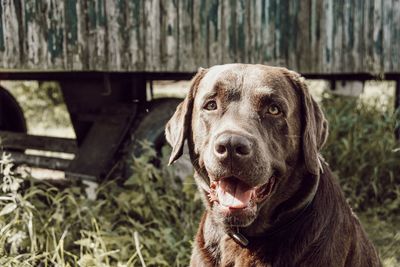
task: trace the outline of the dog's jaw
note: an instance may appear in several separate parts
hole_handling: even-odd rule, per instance
[[[204,196],[203,200],[204,200],[208,211],[213,218],[213,221],[227,230],[238,227],[245,227],[250,226],[257,217],[260,209],[267,200],[273,195],[275,187],[275,182],[276,178],[272,175],[265,183],[252,187],[234,177],[229,177],[217,179],[208,177],[203,178],[197,173],[197,179],[196,180]]]

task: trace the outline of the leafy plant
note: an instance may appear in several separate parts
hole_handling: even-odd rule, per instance
[[[356,98],[345,97],[326,94],[322,102],[330,127],[330,134],[326,145],[323,154],[339,179],[346,196],[352,207],[359,211],[365,211],[373,207],[378,209],[380,214],[387,216],[393,213],[399,215],[400,209],[400,143],[394,138],[395,127],[399,127],[400,117],[400,111],[394,112],[390,109],[383,109],[379,102],[366,103]]]
[[[3,188],[6,189],[4,196],[0,198],[0,224],[1,237],[0,250],[0,266],[39,266],[172,266],[187,266],[191,249],[191,244],[202,208],[199,201],[194,201],[196,192],[193,182],[185,181],[191,186],[185,186],[180,178],[176,177],[171,169],[165,167],[166,158],[162,160],[162,167],[158,168],[149,163],[157,154],[148,146],[139,158],[132,160],[135,171],[132,177],[123,182],[116,180],[103,182],[97,189],[95,199],[91,199],[86,196],[84,183],[75,182],[63,190],[50,184],[23,179],[11,171],[12,165],[8,156],[3,156],[2,163]]]

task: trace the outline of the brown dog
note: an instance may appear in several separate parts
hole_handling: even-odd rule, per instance
[[[318,154],[327,137],[327,123],[319,107],[310,95],[302,77],[298,74],[287,69],[260,65],[230,64],[200,70],[194,78],[188,95],[178,108],[166,127],[166,138],[173,148],[170,164],[181,156],[184,144],[187,139],[191,160],[195,169],[195,177],[206,208],[195,241],[190,266],[316,266],[320,267],[335,266],[381,266],[378,255],[346,201],[340,188],[327,165]]]

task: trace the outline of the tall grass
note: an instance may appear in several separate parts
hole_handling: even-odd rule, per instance
[[[152,163],[157,156],[147,143],[143,153],[139,158],[132,159],[133,175],[125,181],[115,176],[113,180],[103,181],[97,188],[94,196],[88,197],[83,183],[73,180],[67,188],[60,188],[48,183],[31,180],[29,174],[17,173],[12,165],[12,160],[5,154],[1,157],[0,168],[0,266],[188,266],[192,241],[202,209],[193,179],[182,180],[176,177],[172,168],[166,167],[167,149],[163,151],[160,166],[156,168]],[[323,154],[339,178],[348,200],[360,217],[369,234],[379,249],[386,266],[400,266],[400,209],[400,158],[399,143],[393,137],[394,127],[399,121],[392,111],[382,108],[377,104],[364,104],[360,101],[326,95],[322,102],[330,124],[330,136]]]
[[[3,156],[1,163],[3,183],[2,188],[4,194],[0,199],[0,266],[187,266],[191,249],[191,243],[201,210],[200,202],[196,201],[195,188],[192,182],[186,181],[184,185],[180,178],[176,177],[171,169],[167,168],[163,157],[161,169],[149,163],[156,155],[153,149],[147,148],[141,156],[132,162],[136,173],[124,181],[114,180],[101,183],[96,191],[95,199],[87,197],[84,184],[74,181],[67,188],[61,189],[46,183],[21,178],[18,174],[12,172],[12,164],[7,156]]]
[[[370,237],[378,247],[385,266],[400,266],[400,140],[395,140],[394,130],[400,128],[400,110],[394,111],[392,107],[383,105],[378,100],[368,99],[368,102],[355,98],[325,94],[321,102],[330,125],[330,135],[322,153],[339,179],[342,188],[349,203],[359,216]]]
[[[379,102],[363,102],[356,98],[338,96],[326,94],[321,102],[330,125],[330,133],[326,146],[322,153],[340,180],[343,189],[352,207],[358,211],[365,211],[373,207],[379,209],[382,215],[400,214],[400,143],[394,136],[395,128],[400,126],[400,110],[395,112],[390,108],[381,106]]]

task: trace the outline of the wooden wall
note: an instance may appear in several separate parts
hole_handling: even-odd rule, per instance
[[[327,74],[336,73],[400,73],[400,0],[209,0],[0,0],[0,71],[20,70],[49,71],[93,70],[108,71],[194,72],[199,66],[205,67],[217,64],[233,62],[259,63],[284,66],[305,73]]]

